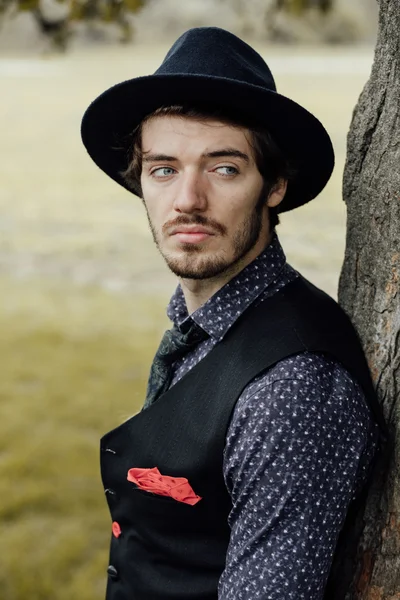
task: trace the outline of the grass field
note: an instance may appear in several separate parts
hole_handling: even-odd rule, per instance
[[[0,385],[0,600],[99,600],[104,594],[110,523],[100,479],[98,453],[100,436],[138,410],[142,402],[151,359],[166,324],[165,306],[176,282],[166,270],[152,242],[141,202],[102,175],[86,155],[79,138],[79,122],[87,104],[110,84],[154,70],[167,48],[141,46],[123,50],[112,47],[50,59],[8,55],[1,58],[0,151],[0,351],[2,370]],[[344,248],[345,210],[340,191],[347,131],[353,107],[369,72],[372,49],[262,49],[276,76],[278,88],[314,112],[324,122],[332,136],[337,155],[337,169],[329,185],[316,202],[282,217],[278,232],[290,263],[335,297]]]
[[[2,374],[0,385],[0,557],[0,597],[4,600],[82,599],[93,600],[102,597],[109,536],[109,520],[100,479],[98,461],[100,435],[137,411],[141,405],[151,354],[151,346],[159,333],[161,324],[148,316],[157,313],[157,307],[152,308],[152,298],[143,298],[134,301],[91,286],[84,291],[59,284],[55,287],[43,281],[10,283],[6,278],[0,282],[1,297],[5,300],[0,311]]]

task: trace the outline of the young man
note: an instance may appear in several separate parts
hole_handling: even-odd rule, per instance
[[[101,439],[102,477],[113,521],[107,591],[107,600],[262,600],[319,600],[333,591],[337,582],[327,580],[346,514],[365,484],[379,441],[380,414],[364,355],[352,325],[335,301],[302,277],[287,262],[275,230],[279,212],[293,209],[315,198],[329,180],[334,160],[330,138],[318,120],[297,104],[277,93],[272,76],[263,59],[248,44],[219,28],[200,28],[187,31],[172,47],[156,74],[121,83],[98,97],[86,111],[82,125],[82,138],[91,157],[109,176],[142,198],[156,245],[179,282],[167,309],[174,328],[165,334],[152,365],[144,409]]]

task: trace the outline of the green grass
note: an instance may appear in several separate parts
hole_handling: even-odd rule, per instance
[[[2,368],[0,383],[0,596],[2,600],[97,600],[104,597],[110,528],[111,523],[101,483],[99,467],[99,440],[101,435],[137,411],[142,405],[150,363],[161,334],[167,324],[164,305],[154,300],[112,294],[93,288],[52,287],[44,282],[14,282],[3,279],[0,283],[0,352]]]

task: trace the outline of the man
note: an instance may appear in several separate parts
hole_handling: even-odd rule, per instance
[[[167,310],[174,327],[165,334],[152,365],[146,399],[141,412],[101,438],[102,477],[113,521],[107,591],[107,600],[187,600],[320,599],[333,591],[337,582],[326,582],[345,517],[367,481],[383,424],[361,346],[350,322],[336,303],[287,264],[275,230],[279,212],[293,209],[315,198],[328,181],[334,165],[330,138],[318,120],[297,104],[277,93],[272,76],[262,57],[237,37],[218,28],[195,28],[180,37],[154,75],[130,80],[105,91],[85,112],[81,135],[91,157],[109,176],[142,198],[156,245],[179,282]]]

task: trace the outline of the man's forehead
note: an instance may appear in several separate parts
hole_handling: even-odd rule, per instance
[[[155,149],[167,152],[172,145],[185,147],[189,144],[196,147],[203,152],[225,147],[236,147],[241,150],[249,152],[251,148],[249,131],[244,127],[226,123],[214,118],[199,118],[170,115],[152,117],[143,124],[142,133],[142,146],[145,153]]]
[[[158,134],[163,134],[188,135],[193,132],[202,132],[206,135],[213,136],[227,136],[247,139],[245,134],[249,131],[244,127],[230,123],[225,122],[213,117],[191,117],[176,115],[161,115],[150,118],[144,122],[142,130],[143,134],[151,134],[152,137]]]

